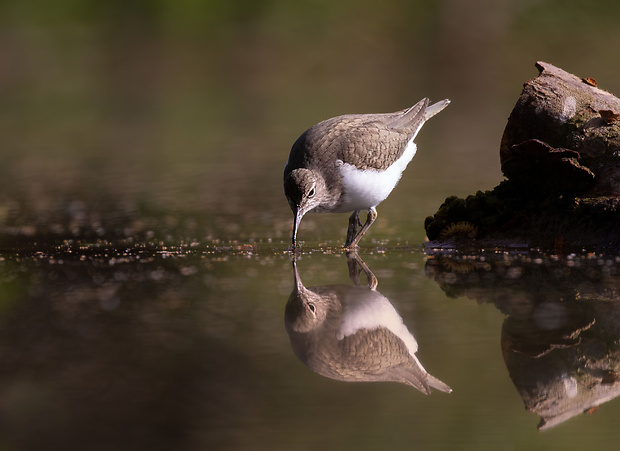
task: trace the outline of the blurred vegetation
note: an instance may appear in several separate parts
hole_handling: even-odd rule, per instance
[[[581,76],[594,76],[603,88],[620,93],[619,60],[610,56],[618,31],[620,4],[573,0],[314,1],[84,0],[5,0],[0,2],[0,239],[2,249],[0,311],[4,374],[0,447],[22,440],[39,445],[51,436],[31,427],[42,426],[54,437],[82,444],[112,431],[127,446],[148,443],[151,449],[197,449],[204,443],[239,449],[298,449],[341,446],[385,448],[385,436],[394,444],[436,447],[438,438],[449,448],[496,449],[499,442],[535,449],[549,449],[549,445],[609,445],[604,435],[613,429],[616,409],[567,433],[540,437],[507,378],[498,345],[500,312],[463,302],[446,302],[442,291],[423,274],[424,256],[415,252],[364,255],[380,280],[379,290],[393,301],[420,341],[420,354],[428,368],[454,386],[452,397],[423,397],[394,386],[334,385],[309,372],[293,356],[281,325],[284,305],[292,287],[292,269],[281,251],[290,234],[290,213],[282,192],[281,174],[291,143],[314,122],[342,113],[398,110],[424,97],[453,99],[452,106],[419,135],[420,151],[395,191],[385,203],[368,239],[422,243],[423,221],[446,197],[492,187],[500,180],[498,145],[507,118],[525,79],[535,76],[534,62],[540,58]],[[317,253],[304,256],[299,267],[305,284],[347,283],[345,259]],[[344,235],[346,216],[304,218],[303,240],[336,246]],[[60,243],[59,253],[24,253],[20,249]],[[223,243],[218,254],[202,240]],[[167,253],[164,248],[181,243],[183,251]],[[353,409],[358,413],[356,421],[342,422]]]
[[[6,0],[0,3],[0,137],[0,220],[5,236],[21,229],[50,234],[50,216],[67,231],[75,201],[85,205],[91,221],[83,226],[92,232],[101,218],[112,218],[120,228],[132,231],[136,222],[152,222],[157,231],[165,228],[169,217],[194,226],[175,231],[196,238],[280,238],[288,233],[290,215],[281,192],[281,171],[292,142],[308,126],[327,117],[349,112],[391,111],[408,106],[424,96],[453,99],[451,107],[419,135],[421,151],[381,213],[396,233],[423,239],[422,221],[445,197],[491,187],[501,179],[497,152],[503,127],[524,80],[535,75],[534,60],[543,59],[579,75],[596,77],[601,87],[620,93],[618,59],[609,57],[610,46],[617,35],[620,5],[613,2],[599,8],[584,0],[473,1],[387,0],[379,5],[369,1],[228,1],[168,0],[150,1]],[[394,205],[410,205],[411,213],[401,212]],[[423,199],[411,200],[412,193],[424,191]]]

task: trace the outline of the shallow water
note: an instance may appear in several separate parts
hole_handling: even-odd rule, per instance
[[[376,291],[389,301],[419,345],[417,356],[427,371],[453,388],[450,394],[434,391],[428,396],[407,385],[390,382],[345,382],[318,375],[296,357],[285,329],[284,310],[295,283],[290,255],[282,247],[265,244],[243,245],[225,244],[172,248],[133,247],[115,248],[69,243],[45,252],[3,252],[0,270],[2,285],[0,401],[2,440],[7,449],[82,448],[97,442],[99,449],[313,449],[317,448],[362,449],[419,447],[443,449],[575,449],[592,446],[608,448],[615,444],[620,357],[617,297],[620,278],[620,258],[590,254],[550,255],[538,252],[489,251],[466,255],[451,251],[424,251],[418,247],[369,248],[358,254],[379,281]],[[316,251],[304,253],[296,260],[301,280],[307,288],[343,285],[368,289],[366,276],[352,277],[343,251]],[[549,430],[538,431],[543,416]]]
[[[473,248],[469,252],[425,247],[424,221],[450,195],[464,196],[495,187],[502,179],[498,155],[503,128],[525,80],[536,75],[534,62],[540,58],[582,77],[595,77],[600,87],[618,93],[618,59],[609,58],[609,44],[618,36],[618,2],[594,9],[583,2],[382,2],[380,7],[342,2],[81,2],[61,1],[0,3],[0,54],[0,450],[138,450],[473,449],[611,449],[617,442],[618,319],[618,257],[581,250],[522,249],[518,252]],[[426,124],[417,137],[418,152],[393,193],[378,208],[378,218],[362,242],[359,256],[379,282],[374,291],[368,289],[366,274],[350,277],[351,260],[341,248],[347,225],[346,215],[305,215],[298,236],[303,248],[295,263],[303,286],[321,292],[362,293],[356,311],[373,320],[386,316],[410,345],[415,338],[422,367],[454,390],[449,394],[434,390],[428,397],[414,387],[394,382],[346,382],[323,376],[329,371],[306,359],[285,321],[285,310],[296,284],[289,246],[292,220],[282,187],[282,170],[293,141],[312,124],[338,114],[397,111],[427,96],[434,101],[449,97],[451,105]],[[349,321],[347,332],[302,343],[339,345],[338,336],[355,337]]]

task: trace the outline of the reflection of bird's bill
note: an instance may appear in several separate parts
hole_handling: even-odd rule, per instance
[[[298,293],[302,292],[305,288],[301,280],[301,278],[298,271],[297,265],[296,258],[292,258],[292,263],[294,271],[295,291]]]
[[[317,373],[329,378],[346,381],[392,381],[410,385],[428,395],[431,391],[431,387],[448,393],[452,391],[447,385],[427,373],[415,354],[418,348],[417,342],[390,301],[376,290],[376,278],[370,273],[368,287],[343,285],[323,286],[304,288],[295,259],[292,259],[295,287],[286,307],[285,324],[293,350],[300,360]],[[349,254],[348,258],[363,265],[369,273],[370,271],[357,254]]]

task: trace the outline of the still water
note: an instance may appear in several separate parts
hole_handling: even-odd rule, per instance
[[[619,58],[609,58],[609,43],[617,42],[620,1],[594,9],[590,2],[399,1],[365,2],[205,1],[109,2],[7,2],[0,7],[0,450],[400,450],[574,450],[615,448],[619,438],[618,355],[618,256],[577,251],[558,255],[534,249],[512,252],[475,249],[471,253],[425,248],[424,221],[447,197],[491,189],[502,180],[498,155],[503,129],[526,79],[536,76],[534,62],[541,59],[583,77],[595,77],[599,87],[618,94]],[[340,114],[398,111],[424,98],[452,100],[451,106],[426,125],[416,140],[418,152],[395,190],[378,208],[378,218],[361,244],[358,260],[340,249],[347,228],[345,215],[306,215],[298,235],[304,246],[293,267],[290,253],[291,214],[282,191],[282,170],[293,141],[312,124]],[[304,337],[292,305],[302,284],[330,314]],[[341,379],[382,379],[389,354],[410,361],[416,346],[417,369],[411,385],[395,382],[348,382]],[[420,367],[446,386],[435,381],[428,396]],[[368,343],[383,347],[381,353],[367,353]]]
[[[1,256],[0,343],[0,436],[3,449],[372,449],[555,449],[612,448],[618,436],[620,343],[618,300],[620,257],[587,253],[556,255],[537,251],[515,252],[492,250],[464,253],[413,246],[367,247],[354,257],[334,248],[307,248],[293,263],[284,243],[222,243],[167,246],[67,242],[44,251],[4,251]],[[377,304],[402,326],[400,337],[417,341],[417,357],[427,372],[451,387],[452,394],[434,390],[428,396],[410,385],[393,382],[346,382],[311,362],[301,363],[302,347],[312,346],[316,355],[344,338],[296,340],[284,311],[296,297],[295,268],[304,287],[343,307],[345,314],[336,318],[336,328],[343,325],[361,297],[375,314]],[[349,342],[349,359],[356,351],[358,374],[387,366]],[[326,366],[346,368],[348,363],[335,357]],[[360,325],[343,340],[365,331]],[[379,328],[371,319],[368,330]]]

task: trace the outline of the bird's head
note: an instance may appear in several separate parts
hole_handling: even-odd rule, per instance
[[[299,275],[295,261],[293,259],[293,264],[295,280],[295,286],[288,300],[285,310],[285,325],[288,333],[306,334],[323,326],[326,320],[329,310],[339,305],[339,301],[332,291],[326,288],[320,287],[309,289],[304,286]]]
[[[284,188],[287,199],[295,217],[293,226],[292,239],[293,247],[296,243],[296,236],[299,225],[304,214],[319,207],[324,199],[327,197],[327,190],[325,181],[323,177],[315,171],[304,168],[298,168],[285,175],[284,180]]]

